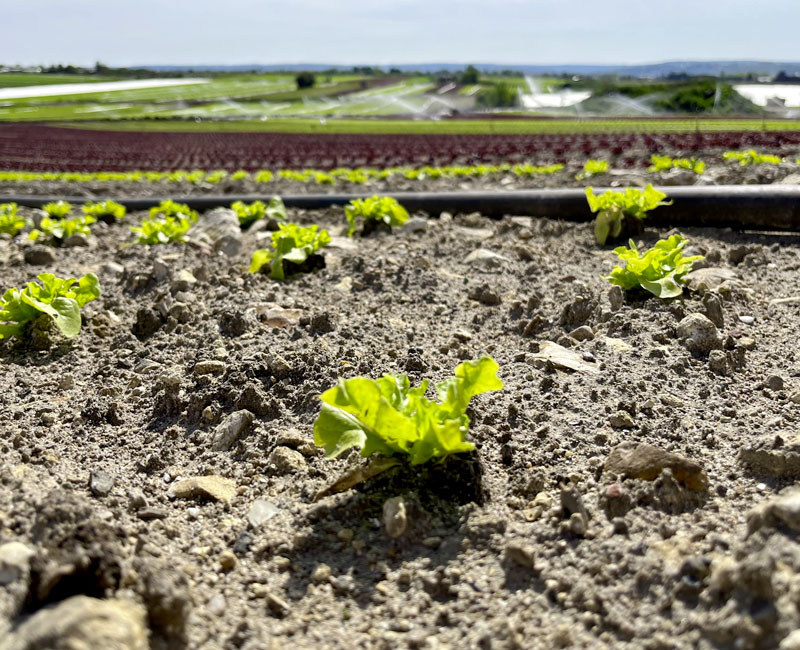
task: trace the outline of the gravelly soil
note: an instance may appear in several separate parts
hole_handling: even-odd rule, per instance
[[[719,158],[720,152],[715,152],[706,158],[709,162],[705,173],[701,176],[686,170],[652,173],[643,168],[635,169],[612,166],[610,173],[597,175],[588,179],[578,180],[575,175],[581,170],[583,161],[574,161],[560,172],[522,177],[511,174],[495,174],[483,177],[407,179],[398,174],[385,180],[371,179],[361,185],[340,180],[334,185],[300,182],[277,178],[265,183],[248,180],[213,183],[144,182],[138,183],[106,182],[80,183],[51,181],[16,183],[0,182],[0,194],[81,196],[88,199],[98,197],[169,196],[185,196],[201,194],[285,194],[349,192],[356,193],[389,193],[395,191],[499,190],[599,186],[644,186],[649,183],[656,185],[703,185],[800,183],[800,164],[787,162],[776,165],[741,166],[737,163],[712,163],[713,158]]]
[[[800,410],[800,302],[769,303],[800,294],[800,236],[684,230],[706,262],[735,274],[714,291],[691,292],[671,301],[613,291],[601,277],[613,268],[614,254],[593,244],[591,226],[515,217],[493,222],[478,215],[444,216],[367,238],[333,239],[325,269],[281,283],[245,271],[260,234],[244,233],[241,252],[230,259],[199,244],[120,248],[128,239],[126,225],[96,226],[89,247],[54,250],[55,261],[43,267],[24,262],[25,241],[0,239],[0,272],[4,287],[21,285],[45,269],[66,277],[94,270],[100,277],[103,296],[85,307],[80,337],[40,350],[0,342],[3,393],[0,402],[0,544],[19,541],[35,553],[16,579],[0,581],[0,629],[39,608],[77,594],[127,600],[144,605],[152,648],[770,648],[797,648],[789,634],[800,626],[800,506],[790,497],[774,500],[800,476],[796,435]],[[319,393],[342,377],[405,372],[414,380],[446,378],[457,363],[489,353],[499,362],[504,391],[477,397],[470,410],[480,472],[457,462],[420,480],[407,473],[313,502],[314,494],[360,460],[354,456],[327,462],[311,440]],[[676,455],[647,479],[624,478],[605,467],[612,450],[624,443],[648,443]],[[679,321],[699,312],[719,325],[710,354],[691,354],[679,335]],[[232,493],[219,500],[175,497],[182,478],[208,475],[233,480]],[[384,501],[402,496],[408,519],[402,536],[389,538],[383,524]],[[342,231],[343,214],[335,210],[292,213],[293,219]],[[577,373],[540,359],[553,341],[576,353]],[[231,440],[221,445],[218,433],[242,409],[255,416]],[[299,310],[298,323],[278,328],[275,307]],[[641,240],[651,245],[662,234],[648,229]],[[472,255],[479,248],[500,256]]]

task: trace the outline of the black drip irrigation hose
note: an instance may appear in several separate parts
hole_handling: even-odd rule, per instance
[[[648,215],[647,224],[659,227],[708,227],[750,230],[800,231],[800,186],[752,185],[731,185],[727,186],[675,186],[658,188],[666,193],[673,202],[671,206],[657,209]],[[582,222],[594,220],[594,215],[589,211],[584,189],[571,188],[503,191],[415,192],[389,192],[410,212],[422,211],[434,216],[446,211],[454,214],[477,212],[495,218],[510,215],[545,217]],[[205,210],[221,206],[227,207],[235,201],[249,202],[268,199],[269,195],[260,195],[188,196],[147,198],[112,198],[131,211],[148,209],[159,204],[165,198],[184,203],[197,210]],[[305,194],[281,195],[288,208],[317,209],[345,205],[353,199],[370,196],[369,194]],[[65,200],[78,205],[86,202],[86,197],[0,196],[0,202],[11,202],[30,207],[39,207],[51,201]],[[595,193],[602,193],[608,188],[596,188]]]

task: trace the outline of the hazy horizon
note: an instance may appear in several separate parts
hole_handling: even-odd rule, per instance
[[[686,60],[796,61],[800,56],[796,44],[796,25],[800,24],[800,3],[784,0],[765,0],[758,5],[744,0],[712,0],[702,3],[680,0],[652,5],[631,0],[563,3],[557,0],[497,0],[490,5],[474,0],[427,2],[420,0],[343,0],[336,4],[314,0],[276,0],[267,7],[254,0],[230,0],[223,5],[209,0],[164,4],[149,0],[123,5],[97,0],[78,0],[62,5],[46,0],[29,0],[4,8],[4,35],[0,42],[0,63],[11,65],[50,65],[58,63],[91,66],[99,61],[110,66],[161,65],[285,65],[315,63],[343,66],[474,62],[503,65],[624,65]]]

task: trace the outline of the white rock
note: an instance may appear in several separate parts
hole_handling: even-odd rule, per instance
[[[263,499],[257,499],[252,505],[247,515],[249,523],[255,530],[268,521],[280,512],[279,508],[275,504]]]

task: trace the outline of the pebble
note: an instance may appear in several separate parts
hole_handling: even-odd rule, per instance
[[[236,485],[233,480],[216,475],[209,475],[186,478],[175,482],[170,487],[170,495],[179,498],[206,499],[226,502],[231,500],[236,495]]]
[[[721,347],[721,339],[717,328],[712,321],[702,314],[696,313],[685,317],[678,323],[677,330],[678,336],[682,341],[683,345],[693,354],[703,356],[707,355],[711,350]]]
[[[474,267],[478,267],[488,270],[497,269],[510,260],[506,257],[498,253],[482,248],[478,248],[470,253],[464,260],[464,263]]]
[[[218,560],[221,567],[224,571],[229,571],[236,567],[238,561],[236,555],[230,550],[227,549],[222,551],[219,555]]]
[[[197,280],[191,272],[185,269],[181,269],[175,276],[171,284],[171,291],[174,293],[180,291],[189,291],[197,284]]]
[[[224,362],[216,360],[202,360],[197,362],[194,368],[194,372],[196,375],[217,374],[221,374],[225,372],[226,366]]]
[[[403,497],[399,496],[387,499],[384,503],[382,521],[385,532],[391,538],[397,538],[401,536],[405,533],[408,523],[406,511],[406,506]]]
[[[650,481],[657,479],[665,468],[670,468],[675,479],[685,484],[689,489],[703,491],[708,488],[708,479],[705,471],[695,462],[652,445],[627,441],[615,446],[607,458],[604,468],[606,472],[616,475],[623,475],[628,478],[637,478]]]
[[[34,265],[48,265],[56,263],[56,256],[52,248],[47,246],[38,245],[27,249],[24,254],[24,259],[27,264]]]
[[[331,575],[331,570],[330,566],[324,563],[321,563],[316,566],[311,576],[311,580],[316,583],[321,583],[326,582],[330,579]]]
[[[268,463],[278,474],[287,474],[296,472],[306,467],[306,461],[302,454],[295,450],[287,447],[279,446],[274,449],[268,458]]]
[[[8,542],[0,546],[0,586],[8,585],[28,575],[30,567],[30,560],[35,554],[34,550],[20,542]]]
[[[141,508],[146,507],[148,503],[143,491],[138,488],[132,488],[127,492],[129,507],[133,510],[137,510]]]
[[[506,544],[505,551],[506,557],[514,563],[524,567],[533,568],[535,557],[535,551],[532,546],[520,540],[511,540]]]
[[[756,345],[756,341],[749,337],[743,337],[738,340],[738,347],[748,351],[755,349]]]
[[[753,316],[747,315],[742,315],[738,317],[740,321],[745,324],[750,325],[754,323],[755,319]]]
[[[627,411],[618,411],[609,417],[609,422],[612,427],[616,429],[632,429],[635,425],[633,418]]]
[[[624,292],[621,287],[614,285],[607,292],[608,300],[612,311],[617,311],[623,307],[625,299]]]
[[[784,387],[784,381],[782,377],[778,375],[769,375],[766,380],[765,384],[770,390],[775,391],[781,391]]]
[[[89,487],[92,494],[97,497],[103,497],[108,495],[114,487],[115,481],[111,475],[102,470],[97,470],[90,473]]]
[[[800,404],[800,390],[796,390],[790,397],[790,401],[796,404]]]
[[[594,333],[591,327],[587,325],[583,325],[573,330],[568,335],[573,339],[579,342],[590,340],[594,339]]]
[[[248,512],[247,518],[249,523],[252,528],[256,529],[260,527],[280,512],[279,508],[274,504],[269,501],[262,499],[256,499],[253,503]]]
[[[221,451],[229,449],[238,442],[242,435],[246,432],[253,422],[255,417],[253,413],[247,410],[243,409],[229,414],[215,429],[211,439],[211,448],[216,451]]]
[[[147,506],[137,510],[136,515],[140,520],[150,520],[163,519],[167,518],[169,513],[163,508],[155,506]]]
[[[226,602],[224,598],[221,594],[216,594],[208,601],[207,606],[210,613],[216,616],[220,616],[225,613],[226,609]]]

